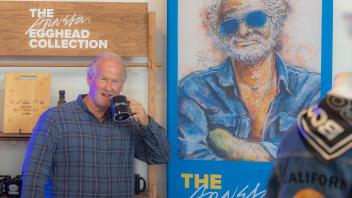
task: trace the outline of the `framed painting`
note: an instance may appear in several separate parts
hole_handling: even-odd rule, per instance
[[[289,128],[295,124],[298,113],[317,102],[330,89],[332,68],[332,1],[313,0],[308,2],[303,0],[199,0],[195,1],[180,0],[168,2],[168,127],[171,146],[171,159],[168,169],[168,197],[263,197],[266,192],[266,185],[281,137]]]

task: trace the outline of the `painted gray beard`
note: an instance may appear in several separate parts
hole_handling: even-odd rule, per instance
[[[250,40],[245,38],[239,39],[235,37],[231,38],[229,42],[223,43],[225,45],[226,51],[235,61],[245,65],[253,65],[258,63],[266,58],[271,52],[276,44],[276,40],[277,36],[274,35],[276,34],[272,34],[269,38],[265,40],[262,36],[258,35],[255,36],[257,36],[256,40],[258,41],[258,45],[255,47],[251,47],[251,46],[243,48],[237,48],[236,45],[236,40],[243,40],[241,41]]]

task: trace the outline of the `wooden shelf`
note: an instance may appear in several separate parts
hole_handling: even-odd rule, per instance
[[[28,141],[31,135],[30,133],[5,133],[2,131],[0,131],[0,141]]]
[[[3,67],[87,67],[88,65],[88,63],[0,63],[0,68]],[[126,63],[127,67],[147,67],[149,66],[148,63]],[[155,67],[162,67],[162,64],[160,63],[156,63],[152,66]]]

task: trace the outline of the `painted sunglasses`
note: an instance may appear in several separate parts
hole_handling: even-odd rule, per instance
[[[244,16],[244,17],[240,19],[236,18],[229,18],[222,21],[221,22],[218,28],[219,33],[223,36],[232,36],[236,34],[239,30],[240,23],[244,23],[247,27],[252,28],[260,28],[264,26],[267,20],[267,16],[265,12],[257,10],[249,13]]]

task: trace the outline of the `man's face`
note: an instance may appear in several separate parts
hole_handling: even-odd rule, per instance
[[[92,77],[88,77],[87,81],[89,86],[89,92],[88,94],[97,108],[104,109],[109,108],[110,104],[109,102],[111,97],[119,95],[123,88],[124,82],[124,67],[118,62],[109,57],[97,61],[96,66],[96,70]]]
[[[229,54],[238,61],[249,65],[257,63],[264,59],[272,50],[275,45],[278,32],[274,29],[272,24],[264,9],[264,3],[260,0],[223,0],[220,5],[218,26],[217,30],[217,34]]]

